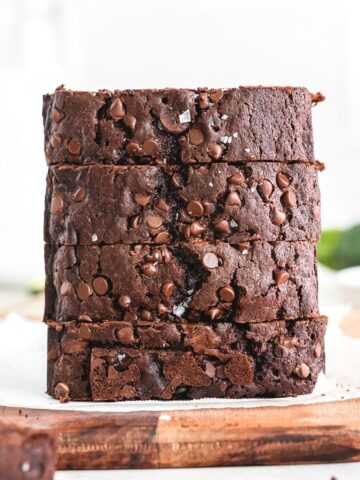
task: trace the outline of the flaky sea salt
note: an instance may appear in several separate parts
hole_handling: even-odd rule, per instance
[[[173,310],[173,314],[178,317],[180,317],[184,314],[185,310],[185,307],[182,305],[177,305],[179,306],[174,306]]]
[[[238,132],[235,132],[231,135],[235,138],[239,137],[238,136]]]
[[[214,186],[212,182],[208,182],[210,183],[208,184],[211,188],[212,187]]]
[[[191,115],[189,110],[187,110],[185,111],[179,115],[179,119],[180,123],[187,123],[191,121]]]
[[[230,221],[230,226],[234,228],[238,226],[237,222],[233,219]]]
[[[227,114],[223,114],[221,117],[222,120],[227,120],[228,119],[228,115]]]
[[[22,463],[21,468],[21,469],[23,473],[28,473],[30,470],[30,463],[26,461]]]
[[[95,242],[98,240],[98,236],[95,234],[93,234],[91,238],[92,241]]]

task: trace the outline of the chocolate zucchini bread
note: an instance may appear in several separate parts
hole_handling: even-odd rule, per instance
[[[319,97],[313,96],[307,89],[286,87],[246,87],[212,90],[202,89],[124,90],[89,92],[71,91],[61,87],[53,94],[44,96],[43,113],[45,133],[45,152],[48,164],[80,164],[99,163],[122,164],[127,163],[174,164],[211,163],[215,161],[230,162],[261,160],[287,162],[297,161],[314,162],[311,110],[313,101],[319,101]]]
[[[320,194],[317,176],[323,165],[315,160],[312,135],[311,106],[325,99],[321,94],[312,95],[305,88],[277,87],[245,87],[213,90],[203,89],[123,90],[91,92],[70,91],[60,86],[52,95],[44,95],[43,111],[46,157],[48,166],[44,227],[46,282],[44,319],[48,326],[48,393],[63,402],[70,400],[114,401],[119,400],[226,398],[297,395],[311,392],[324,365],[324,337],[327,319],[318,314],[316,244],[320,236]]]
[[[71,321],[67,323],[49,322],[48,393],[64,401],[70,400],[185,399],[208,397],[237,398],[243,397],[296,395],[311,392],[319,373],[324,367],[324,335],[327,323],[325,317],[317,317],[311,320],[283,321],[237,325],[225,322],[210,324],[173,324],[157,322],[127,322],[121,323],[108,321],[98,324]]]
[[[93,321],[112,320],[134,320],[138,319],[172,321],[223,321],[246,322],[293,319],[318,315],[316,259],[314,245],[306,242],[248,242],[233,246],[223,242],[211,243],[197,240],[164,246],[137,245],[133,246],[120,244],[104,246],[46,247],[46,295],[45,318],[66,321],[88,315]]]
[[[290,241],[306,240],[318,242],[320,234],[320,195],[316,169],[313,165],[300,163],[291,165],[278,163],[261,162],[250,164],[231,165],[222,163],[209,165],[185,167],[171,166],[114,166],[96,165],[81,167],[66,166],[49,168],[45,215],[45,241],[50,244],[73,245],[153,243],[161,244],[198,237],[210,241],[222,240],[233,244],[254,239],[269,241],[285,240]]]
[[[21,479],[38,480],[52,480],[55,467],[55,447],[53,438],[43,431],[18,426],[17,424],[8,422],[0,419],[0,479],[7,480],[17,480]]]

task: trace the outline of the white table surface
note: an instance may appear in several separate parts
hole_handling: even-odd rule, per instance
[[[90,471],[57,472],[54,480],[148,480],[195,480],[303,480],[307,478],[311,480],[359,480],[360,476],[360,463],[356,463],[289,466],[253,467],[202,468],[194,469],[173,469],[151,470],[128,470],[100,471],[96,472]]]

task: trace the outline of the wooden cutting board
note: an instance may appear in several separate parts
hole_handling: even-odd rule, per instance
[[[58,443],[58,469],[104,469],[127,468],[196,467],[249,465],[264,465],[360,461],[360,399],[318,404],[277,407],[222,409],[209,409],[163,412],[115,413],[97,413],[9,408],[0,408],[0,413],[7,418],[25,425],[45,428],[56,435]]]

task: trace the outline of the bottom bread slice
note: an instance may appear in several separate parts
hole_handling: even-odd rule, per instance
[[[293,396],[312,392],[318,376],[325,366],[324,337],[327,321],[324,316],[310,320],[280,321],[251,324],[216,323],[178,324],[139,322],[133,323],[110,321],[99,324],[71,322],[59,323],[49,321],[48,366],[48,393],[62,401],[77,400],[114,401],[118,400],[179,399],[197,399],[205,397],[222,398],[236,398],[266,396],[271,397]]]

